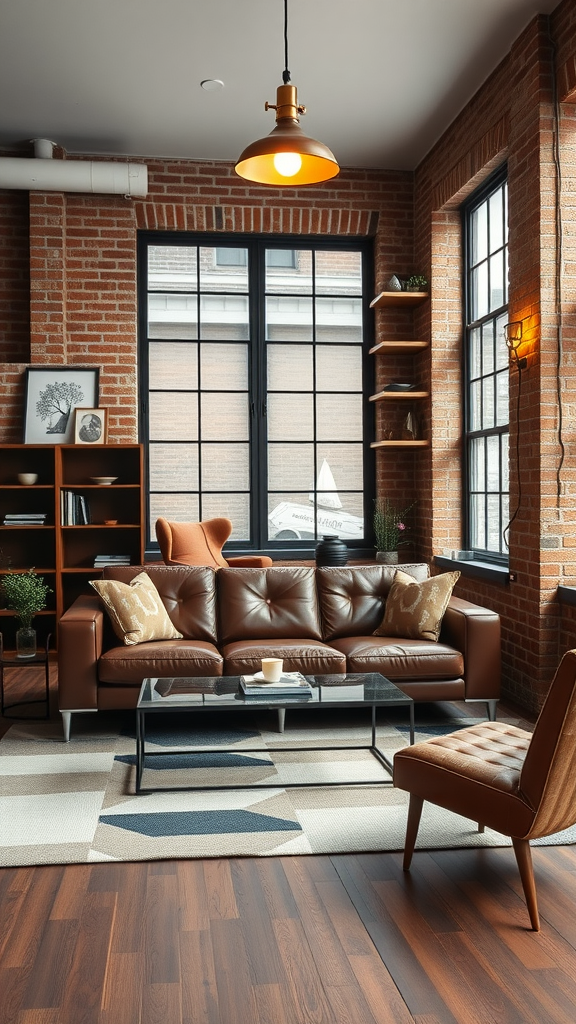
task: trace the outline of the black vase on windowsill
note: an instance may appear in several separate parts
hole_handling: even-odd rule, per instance
[[[348,558],[348,549],[346,544],[336,535],[324,535],[322,541],[318,543],[315,554],[317,566],[341,566],[346,565]]]

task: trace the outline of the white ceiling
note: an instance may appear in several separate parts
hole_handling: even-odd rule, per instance
[[[29,139],[46,137],[73,153],[235,160],[247,144],[272,131],[275,114],[264,111],[264,101],[274,103],[284,64],[283,0],[0,0],[0,145],[25,154]],[[536,13],[550,13],[559,0],[289,0],[289,66],[300,102],[309,108],[301,127],[330,147],[343,167],[413,169],[506,53],[517,36]],[[207,93],[199,85],[206,78],[223,79],[225,89]]]

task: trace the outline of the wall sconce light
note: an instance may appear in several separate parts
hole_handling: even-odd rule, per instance
[[[504,325],[504,332],[506,343],[510,353],[510,357],[511,361],[516,363],[518,370],[526,368],[527,364],[527,357],[520,358],[518,352],[519,347],[522,340],[523,330],[523,325],[521,320],[515,322],[510,322]]]
[[[306,114],[306,108],[298,104],[296,87],[290,84],[290,73],[288,66],[287,0],[284,0],[284,31],[285,69],[282,76],[284,85],[277,87],[277,105],[266,103],[265,110],[274,109],[276,113],[276,126],[269,135],[249,145],[241,154],[235,166],[236,173],[247,180],[260,184],[291,188],[326,181],[339,173],[339,166],[334,156],[327,146],[305,135],[299,125],[299,114]]]

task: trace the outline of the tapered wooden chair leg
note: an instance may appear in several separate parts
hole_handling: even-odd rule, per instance
[[[410,867],[415,844],[417,836],[424,802],[423,798],[411,793],[408,814],[403,863],[403,870],[408,871]]]
[[[512,837],[512,841],[531,922],[534,931],[540,931],[540,923],[537,902],[537,898],[531,851],[529,841]]]

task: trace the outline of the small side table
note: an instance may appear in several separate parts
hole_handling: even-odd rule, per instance
[[[7,719],[44,720],[49,718],[49,647],[51,634],[47,635],[44,650],[39,650],[34,657],[25,659],[17,657],[16,651],[4,651],[2,632],[0,634],[0,714]],[[31,666],[43,666],[45,670],[45,696],[30,700],[27,699],[7,704],[4,701],[4,672],[6,668],[27,668]],[[30,715],[6,714],[7,711],[18,707],[28,706],[45,703],[45,715]]]

